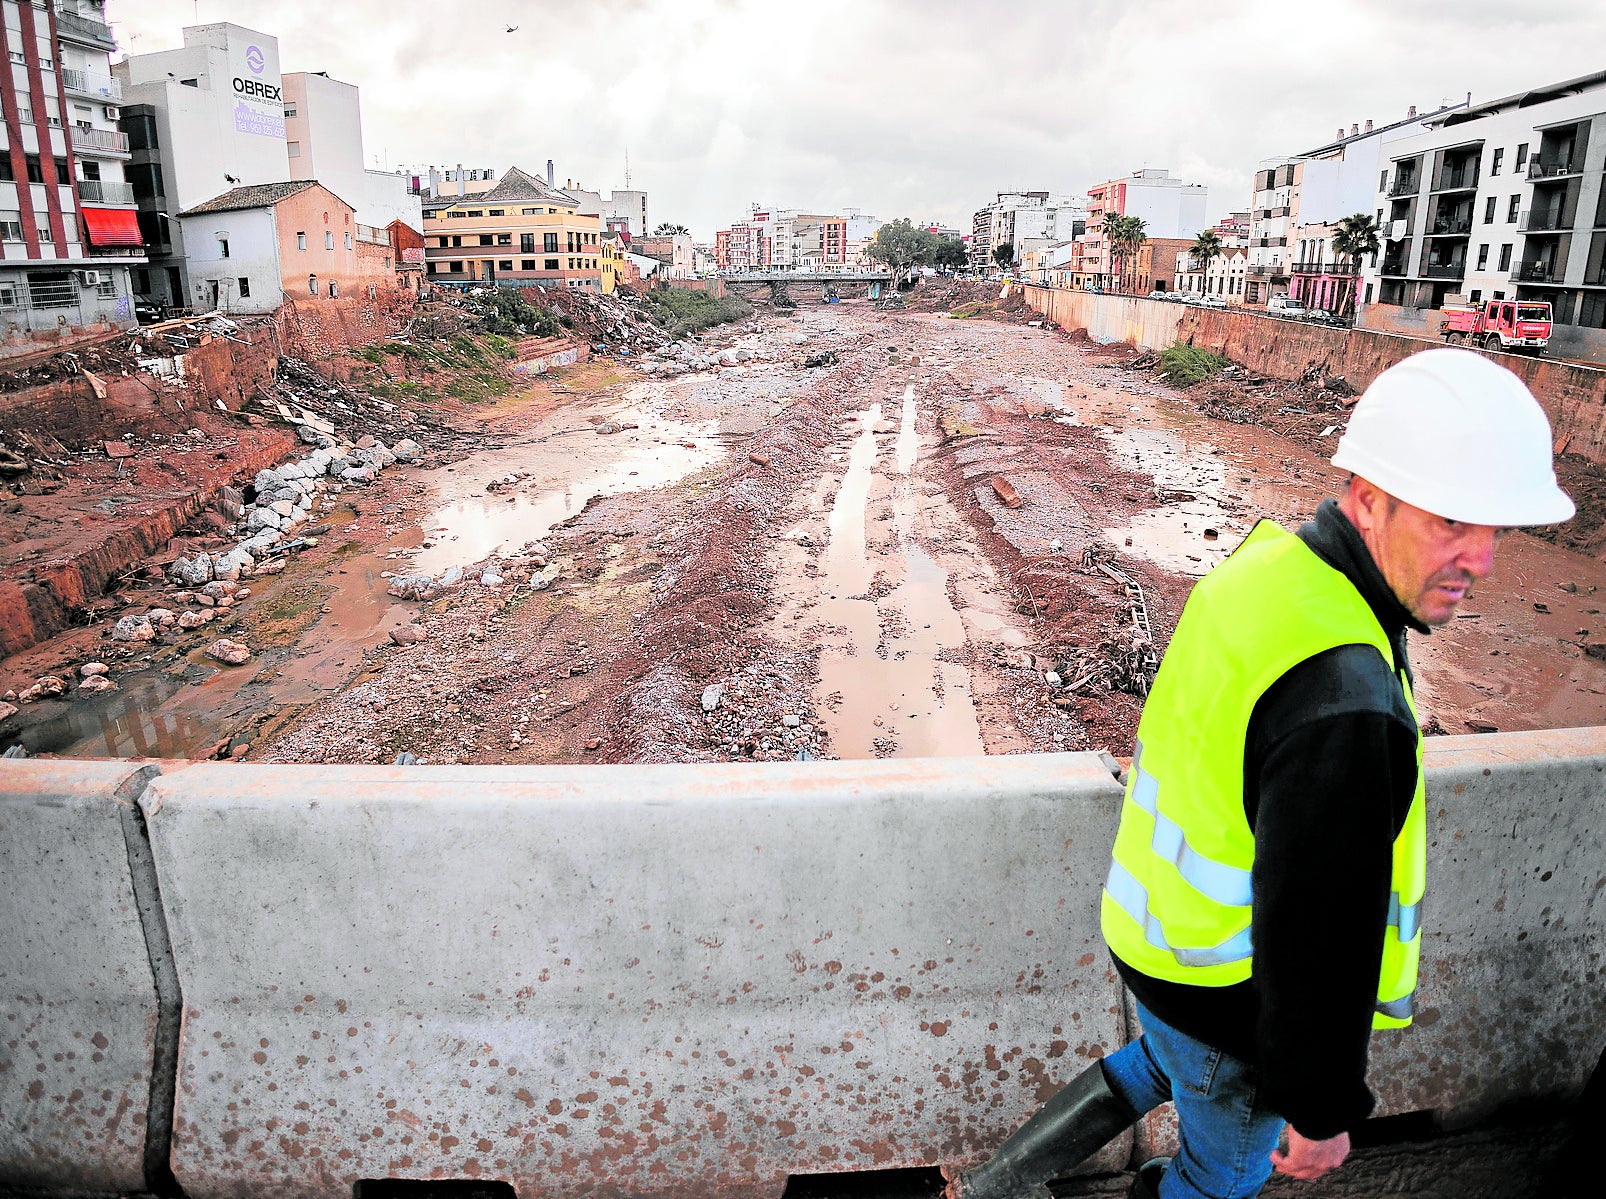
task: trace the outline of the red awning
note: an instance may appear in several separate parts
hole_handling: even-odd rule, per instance
[[[107,209],[84,207],[81,211],[87,230],[90,243],[96,246],[142,247],[143,241],[137,222],[137,213],[130,209]]]

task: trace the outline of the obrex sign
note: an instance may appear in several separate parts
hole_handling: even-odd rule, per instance
[[[244,96],[259,98],[274,102],[282,102],[281,87],[243,78],[237,76],[233,78],[233,90]]]

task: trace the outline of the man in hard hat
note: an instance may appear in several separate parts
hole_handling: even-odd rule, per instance
[[[1178,1156],[1143,1166],[1131,1194],[1166,1199],[1239,1199],[1257,1194],[1274,1170],[1314,1180],[1345,1161],[1349,1133],[1374,1107],[1365,1078],[1370,1031],[1410,1024],[1424,914],[1426,839],[1421,752],[1405,633],[1443,625],[1492,566],[1501,529],[1567,521],[1575,509],[1554,479],[1549,421],[1518,377],[1473,351],[1433,348],[1383,371],[1358,402],[1332,462],[1351,476],[1340,499],[1324,501],[1296,536],[1265,520],[1191,592],[1144,709],[1101,907],[1102,929],[1120,975],[1136,1000],[1144,1035],[1076,1077],[984,1164],[950,1183],[951,1199],[1047,1199],[1046,1181],[1067,1173],[1147,1111],[1172,1101],[1180,1124]]]

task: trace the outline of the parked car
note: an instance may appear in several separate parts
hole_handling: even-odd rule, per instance
[[[1202,297],[1201,302],[1201,306],[1214,309],[1225,309],[1227,306],[1225,301],[1222,297],[1214,295],[1207,295]]]
[[[1278,295],[1272,297],[1268,303],[1267,312],[1271,315],[1294,319],[1299,319],[1306,315],[1306,308],[1300,301],[1286,295]]]

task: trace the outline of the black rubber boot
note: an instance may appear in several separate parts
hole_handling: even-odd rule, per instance
[[[1143,1164],[1138,1171],[1128,1191],[1128,1199],[1158,1199],[1161,1179],[1171,1159],[1167,1157],[1156,1157]]]
[[[1047,1181],[1064,1176],[1139,1119],[1137,1114],[1109,1086],[1102,1065],[1095,1063],[1052,1097],[982,1165],[961,1175],[947,1190],[948,1199],[1048,1199]]]

